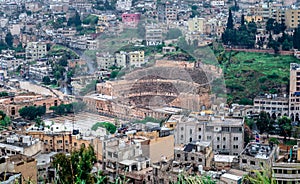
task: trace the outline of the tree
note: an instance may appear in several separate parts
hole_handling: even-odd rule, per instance
[[[274,27],[275,19],[271,18],[269,18],[266,23],[266,30],[270,32],[274,30]]]
[[[244,25],[245,23],[245,16],[246,15],[242,14],[241,19],[241,25]]]
[[[277,122],[281,130],[281,136],[284,136],[285,138],[287,137],[291,137],[292,130],[291,119],[285,116],[282,117],[277,120]]]
[[[264,111],[261,111],[259,114],[259,116],[256,122],[257,128],[259,129],[260,133],[267,132],[268,132],[269,128],[270,128],[271,122],[270,115]]]
[[[44,76],[42,80],[42,82],[46,85],[47,85],[51,84],[51,80],[49,76]]]
[[[80,149],[75,151],[71,152],[71,155],[67,155],[63,153],[56,154],[51,165],[56,169],[60,184],[61,183],[73,183],[71,184],[80,183],[94,183],[94,178],[92,174],[91,173],[93,165],[96,161],[96,158],[95,153],[93,147],[90,146],[86,148],[83,144]]]
[[[19,113],[22,118],[32,120],[36,119],[39,116],[40,117],[44,115],[46,112],[46,107],[44,106],[31,106],[27,107],[24,107],[20,109],[19,108]]]
[[[9,47],[13,47],[13,37],[11,33],[9,32],[8,32],[5,37],[5,41],[6,43]]]
[[[76,11],[74,16],[69,18],[67,24],[68,26],[72,26],[76,27],[81,26],[81,21],[79,13]]]
[[[282,50],[288,51],[292,49],[292,42],[289,42],[287,39],[283,41],[285,42],[282,43]]]
[[[1,126],[5,126],[5,127],[9,125],[11,122],[9,117],[2,111],[0,111],[0,124]]]
[[[110,134],[114,134],[116,131],[116,126],[113,124],[109,122],[97,122],[99,123],[94,124],[91,129],[95,131],[99,128],[97,127],[101,127],[106,128],[106,129]]]
[[[300,27],[299,27],[295,29],[293,36],[293,44],[294,48],[300,50]]]
[[[233,11],[229,10],[229,14],[227,22],[227,26],[226,29],[231,29],[231,31],[234,27],[233,21],[232,12]]]

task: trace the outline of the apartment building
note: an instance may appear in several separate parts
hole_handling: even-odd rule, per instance
[[[34,183],[37,183],[38,180],[37,175],[38,177],[37,166],[37,161],[33,157],[29,157],[21,154],[16,154],[18,155],[14,155],[6,157],[1,157],[0,160],[0,173],[13,173],[16,175],[18,172],[21,176],[19,180],[18,178],[20,177],[12,177],[13,178],[12,182],[10,176],[12,176],[12,174],[5,175],[7,180],[6,181],[2,181],[0,182],[6,184],[6,183],[10,184],[15,183],[19,181],[21,183],[27,183],[29,180]]]
[[[131,8],[132,4],[132,0],[117,0],[116,5],[116,10],[121,11],[129,11]]]
[[[26,54],[26,58],[29,59],[33,59],[33,60],[37,59],[42,58],[47,54],[47,50],[46,43],[44,42],[29,42],[29,44],[28,42],[25,50]]]
[[[158,26],[153,25],[150,25],[146,26],[146,44],[147,46],[160,45],[162,44],[162,28],[161,28]]]
[[[277,158],[278,160],[278,155],[279,151],[277,145],[273,144],[268,145],[266,144],[262,144],[258,142],[250,142],[243,151],[240,155],[240,161],[239,166],[241,170],[246,171],[260,170],[263,168],[268,169],[266,170],[271,169],[272,165],[272,163],[276,161]]]
[[[285,10],[285,24],[289,29],[293,29],[297,28],[300,24],[300,9],[289,9]]]
[[[42,149],[42,142],[38,139],[35,138],[31,136],[27,136],[15,134],[7,137],[3,139],[1,143],[0,141],[1,156],[8,156],[20,154],[27,156],[33,156],[39,153]]]
[[[96,55],[96,59],[98,67],[101,70],[102,69],[106,70],[110,68],[111,66],[115,65],[115,57],[112,55],[108,53],[99,53]]]
[[[203,18],[193,17],[195,18],[190,18],[188,21],[188,30],[191,32],[196,32],[202,34],[204,33],[204,29],[205,19]]]
[[[115,62],[116,66],[120,67],[124,67],[127,66],[128,62],[127,54],[128,56],[127,52],[121,51],[115,54]]]
[[[129,64],[130,66],[141,67],[145,62],[144,51],[132,51],[134,52],[129,52],[128,54],[129,60]]]
[[[183,164],[188,164],[201,165],[207,169],[209,169],[211,166],[212,161],[213,157],[213,153],[211,145],[211,142],[199,141],[194,141],[189,143],[182,147],[175,147],[174,152],[174,160],[179,162]]]
[[[241,118],[233,118],[213,117],[197,115],[190,115],[188,116],[177,116],[176,118],[172,119],[173,123],[175,140],[175,145],[181,144],[185,144],[194,141],[207,141],[212,143],[213,150],[222,154],[237,155],[242,152],[243,148],[244,138],[244,120]]]
[[[275,119],[278,117],[284,116],[288,116],[289,114],[289,100],[287,95],[281,96],[277,96],[277,94],[267,94],[267,95],[260,97],[258,97],[254,98],[254,108],[252,112],[253,113],[258,113],[262,111],[268,112],[271,118]]]
[[[291,63],[290,66],[290,79],[289,98],[289,116],[292,120],[293,121],[299,121],[300,117],[300,64],[295,63]]]
[[[177,21],[178,11],[178,9],[175,4],[174,4],[170,2],[166,2],[165,9],[165,15],[167,23],[167,24],[172,23],[176,21]]]
[[[141,14],[137,13],[123,13],[122,16],[122,22],[125,26],[132,27],[136,27],[138,24],[140,20],[141,16]]]

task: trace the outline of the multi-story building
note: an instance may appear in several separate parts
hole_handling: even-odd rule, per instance
[[[97,59],[97,64],[99,69],[105,69],[105,70],[109,69],[109,67],[113,66],[115,63],[115,57],[112,55],[108,53],[104,53],[102,54],[97,54],[96,61]]]
[[[174,152],[174,160],[184,164],[185,163],[191,164],[191,163],[197,166],[200,165],[201,165],[207,169],[210,168],[212,159],[213,159],[213,153],[211,145],[211,142],[198,141],[194,141],[187,144],[183,147],[175,147]]]
[[[7,156],[20,154],[28,156],[33,156],[39,153],[42,149],[42,142],[38,139],[34,138],[31,136],[18,135],[16,134],[17,135],[12,135],[8,137],[4,138],[4,139],[1,143],[0,141],[1,156]]]
[[[293,29],[297,28],[300,24],[300,9],[289,9],[285,10],[285,24],[289,29]]]
[[[123,67],[127,66],[128,62],[128,57],[127,59],[128,55],[127,57],[128,54],[126,52],[122,51],[121,51],[115,54],[115,64],[119,67]]]
[[[46,43],[44,42],[29,42],[28,44],[27,42],[26,51],[25,49],[26,54],[26,58],[29,59],[37,59],[42,58],[47,54],[47,50]]]
[[[146,44],[147,46],[160,45],[162,44],[162,28],[158,27],[159,26],[149,25],[151,26],[146,26]]]
[[[116,4],[116,10],[121,11],[129,11],[131,8],[132,4],[132,0],[118,0]]]
[[[0,173],[9,173],[11,172],[16,173],[20,173],[21,175],[20,183],[25,183],[29,181],[29,180],[34,183],[37,183],[38,178],[36,177],[38,176],[37,171],[37,163],[36,159],[20,154],[16,154],[18,155],[14,155],[7,157],[2,157],[0,163]],[[19,180],[15,177],[12,182],[2,181],[1,179],[1,182],[10,184],[15,183]],[[11,178],[7,176],[8,178],[11,179]]]
[[[295,63],[291,63],[290,66],[290,79],[289,98],[289,117],[291,117],[292,121],[299,121],[300,119],[300,64]]]
[[[277,158],[278,160],[278,149],[277,145],[270,144],[270,145],[263,144],[256,142],[250,142],[246,147],[240,155],[240,161],[239,166],[241,170],[247,171],[260,170],[263,168],[267,169],[271,169],[272,165],[272,163],[276,161]]]
[[[132,27],[136,27],[138,24],[140,20],[141,16],[141,14],[137,13],[123,13],[122,16],[122,22],[125,26]]]
[[[195,18],[190,18],[188,21],[188,28],[190,32],[196,32],[202,34],[204,33],[204,29],[205,19],[203,18],[193,17]]]
[[[220,118],[204,116],[198,116],[200,115],[192,116],[191,115],[187,117],[183,116],[177,116],[177,118],[170,120],[175,123],[174,128],[175,144],[185,144],[197,140],[208,141],[212,143],[213,150],[218,152],[222,154],[226,154],[237,155],[242,152],[243,148],[244,138],[244,120],[241,118]]]
[[[129,60],[129,64],[130,66],[134,65],[136,67],[141,67],[143,63],[144,64],[145,63],[144,52],[145,51],[132,51],[134,52],[129,52],[128,54]]]
[[[275,119],[278,117],[284,116],[288,116],[289,114],[289,105],[288,101],[290,100],[288,98],[285,94],[283,97],[279,97],[275,94],[270,94],[263,97],[258,97],[254,98],[254,108],[252,112],[253,113],[258,113],[262,111],[269,113],[270,117],[274,118]]]
[[[165,14],[166,20],[168,24],[170,23],[174,23],[172,22],[177,21],[178,11],[178,9],[175,4],[174,4],[170,2],[166,2],[165,9]]]

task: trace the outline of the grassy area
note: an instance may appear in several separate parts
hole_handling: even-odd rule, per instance
[[[232,52],[223,52],[218,56],[218,60],[222,67],[224,72],[225,81],[228,92],[229,101],[234,102],[239,102],[243,104],[250,104],[254,97],[260,94],[271,93],[287,93],[286,89],[287,89],[289,81],[289,71],[290,63],[295,62],[300,62],[299,60],[292,56],[283,56],[260,53]]]

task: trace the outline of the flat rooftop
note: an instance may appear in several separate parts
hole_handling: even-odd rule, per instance
[[[261,159],[269,159],[270,156],[274,148],[274,146],[272,145],[263,144],[255,142],[252,142],[248,144],[242,153],[242,154],[256,158]]]

